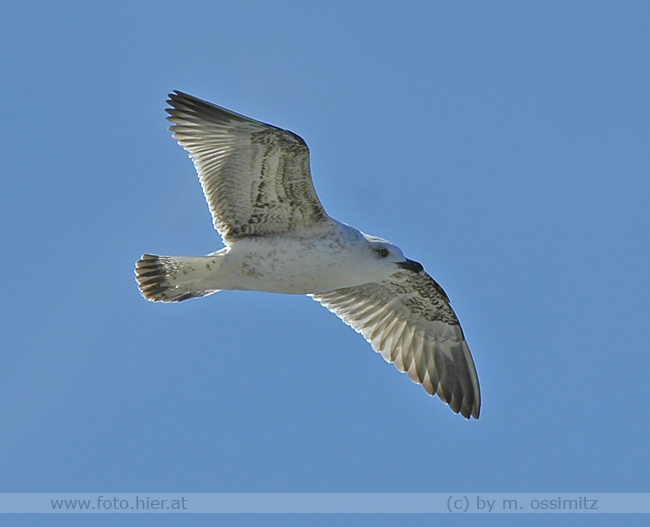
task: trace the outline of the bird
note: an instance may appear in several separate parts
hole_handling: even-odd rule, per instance
[[[406,258],[398,246],[382,238],[364,233],[329,216],[318,198],[311,177],[308,146],[301,137],[290,131],[249,118],[180,91],[169,94],[167,111],[173,138],[188,152],[196,170],[216,229],[226,247],[206,255],[185,257],[143,254],[136,264],[136,280],[143,298],[156,302],[178,302],[215,293],[222,290],[248,290],[309,296],[332,312],[366,339],[374,350],[432,396],[438,396],[454,412],[468,419],[479,419],[481,399],[476,367],[458,320],[442,287],[427,273],[419,262]]]

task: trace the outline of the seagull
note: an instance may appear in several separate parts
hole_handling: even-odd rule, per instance
[[[445,292],[424,270],[422,264],[407,258],[396,245],[331,218],[325,211],[315,191],[310,173],[309,150],[304,140],[293,132],[254,120],[176,90],[169,97],[168,119],[173,136],[188,153],[194,164],[216,228],[226,247],[205,256],[181,257],[144,254],[136,264],[135,274],[141,294],[148,300],[158,302],[178,302],[215,293],[221,290],[250,290],[276,293],[308,295],[331,311],[364,337],[378,353],[431,395],[436,395],[454,411],[465,417],[478,419],[480,410],[480,391],[476,369],[462,330]]]

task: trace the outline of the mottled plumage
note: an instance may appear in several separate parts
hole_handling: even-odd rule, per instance
[[[168,114],[174,138],[188,151],[194,163],[217,230],[227,247],[205,256],[183,257],[144,255],[136,264],[136,277],[143,296],[152,301],[175,302],[211,294],[222,289],[249,290],[310,295],[365,337],[374,349],[432,395],[437,395],[455,411],[467,418],[478,418],[480,409],[480,390],[473,361],[458,321],[442,288],[425,272],[420,264],[406,258],[398,247],[383,239],[363,233],[328,216],[315,193],[309,167],[309,151],[304,141],[294,133],[250,119],[180,92],[170,95]]]
[[[279,234],[294,230],[307,228],[329,219],[314,190],[309,169],[309,151],[305,142],[298,136],[288,131],[257,122],[182,93],[170,95],[172,107],[167,110],[174,138],[188,151],[195,165],[218,232],[225,238],[236,238],[242,236]]]
[[[408,374],[412,381],[421,384],[430,395],[437,395],[450,406],[454,412],[478,418],[480,407],[480,392],[473,360],[458,321],[442,288],[426,273],[403,270],[395,273],[383,281],[311,295],[315,299],[334,313],[368,340],[375,351],[379,352],[386,361],[394,363],[397,369]]]

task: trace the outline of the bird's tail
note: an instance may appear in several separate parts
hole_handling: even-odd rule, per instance
[[[135,272],[140,291],[144,298],[151,301],[168,302],[179,302],[190,298],[206,296],[219,290],[210,286],[211,279],[222,263],[222,255],[216,254],[199,257],[175,257],[144,254],[136,264]]]

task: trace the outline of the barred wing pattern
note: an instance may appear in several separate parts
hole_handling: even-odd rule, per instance
[[[169,128],[181,146],[189,152],[199,176],[201,184],[213,218],[214,225],[225,241],[243,236],[262,236],[309,228],[321,223],[330,221],[317,196],[310,176],[308,147],[300,137],[288,131],[256,121],[183,93],[177,91],[169,96],[168,120],[175,124]]]
[[[362,335],[386,361],[394,363],[397,369],[408,374],[413,382],[421,384],[430,395],[437,395],[456,413],[460,413],[467,418],[478,418],[480,410],[480,390],[474,363],[457,318],[443,289],[425,272],[415,273],[407,270],[397,272],[381,282],[340,289],[325,293],[310,295]]]

